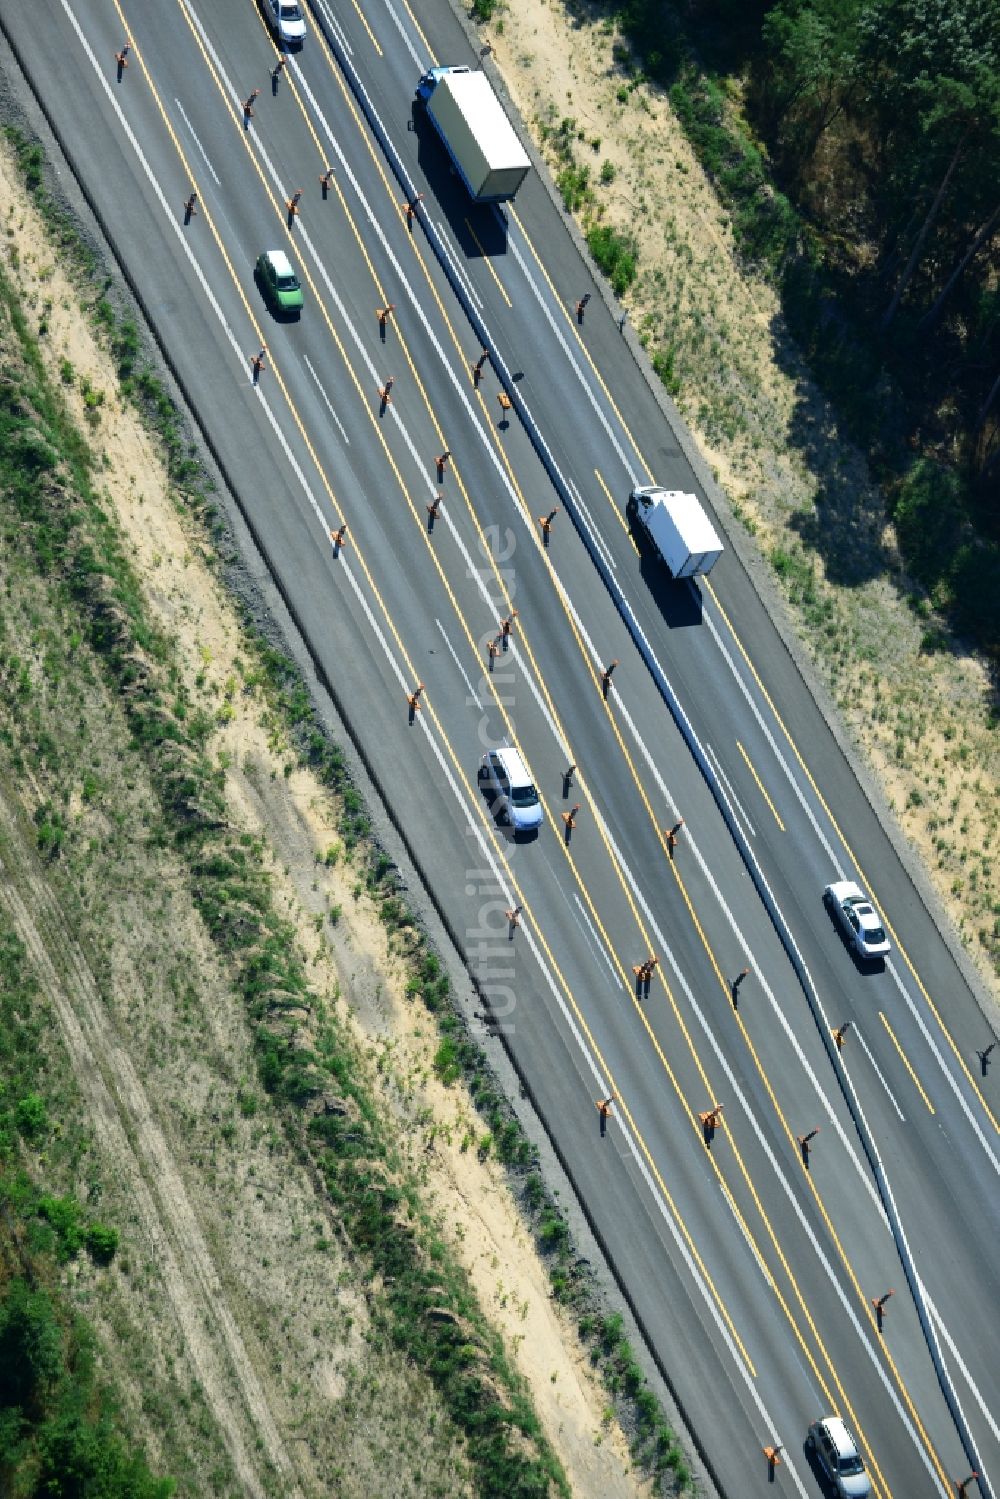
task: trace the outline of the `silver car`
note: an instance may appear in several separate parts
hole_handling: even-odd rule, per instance
[[[870,901],[853,881],[839,881],[825,887],[824,900],[858,954],[864,958],[883,956],[891,950],[881,919]]]
[[[830,1416],[815,1422],[809,1427],[806,1444],[807,1448],[815,1457],[820,1468],[839,1499],[867,1499],[871,1492],[871,1486],[855,1441],[840,1417]]]
[[[306,27],[302,11],[296,0],[265,0],[268,18],[281,44],[287,47],[300,47],[305,39]]]

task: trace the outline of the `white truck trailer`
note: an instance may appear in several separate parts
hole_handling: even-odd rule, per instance
[[[679,579],[708,574],[723,552],[722,542],[696,495],[654,486],[633,488],[627,504],[628,515],[641,527],[673,577]]]
[[[435,67],[421,78],[417,88],[417,100],[425,106],[427,114],[441,138],[457,170],[474,200],[481,202],[499,202],[511,200],[530,169],[530,161],[486,75],[465,66]]]

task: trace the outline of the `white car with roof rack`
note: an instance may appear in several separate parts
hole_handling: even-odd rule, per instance
[[[845,935],[861,958],[870,958],[882,956],[890,952],[891,947],[880,916],[869,899],[853,881],[839,881],[827,885],[824,890],[824,901],[835,916]]]

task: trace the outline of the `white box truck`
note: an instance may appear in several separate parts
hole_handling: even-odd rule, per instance
[[[654,486],[633,488],[627,504],[628,515],[638,523],[674,578],[679,579],[708,574],[723,552],[722,542],[696,495]]]
[[[465,66],[434,67],[419,80],[416,99],[423,105],[473,199],[480,202],[498,202],[511,200],[530,169],[530,161],[486,75]]]

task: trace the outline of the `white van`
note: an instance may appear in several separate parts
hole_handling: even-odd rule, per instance
[[[533,831],[541,825],[543,813],[539,797],[530,774],[519,752],[514,748],[501,747],[487,751],[483,758],[479,774],[481,780],[494,794],[493,811],[506,816],[515,832]]]

